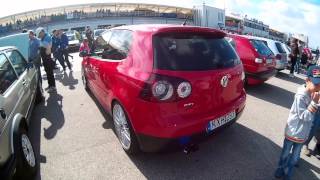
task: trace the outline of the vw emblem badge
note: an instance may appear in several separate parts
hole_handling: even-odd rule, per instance
[[[223,76],[221,80],[221,83],[222,87],[227,87],[229,79],[227,75],[225,76]]]

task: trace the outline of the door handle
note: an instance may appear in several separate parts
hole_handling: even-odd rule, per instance
[[[24,79],[22,82],[22,84],[26,86],[28,84],[26,80]]]
[[[4,110],[4,109],[1,108],[0,111],[0,115],[5,121],[6,118],[6,114]]]

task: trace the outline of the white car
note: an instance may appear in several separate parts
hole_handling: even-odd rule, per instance
[[[77,36],[75,32],[69,32],[65,34],[67,35],[69,42],[69,51],[78,51],[80,47],[80,40]]]
[[[288,63],[288,57],[286,52],[284,48],[283,47],[281,42],[265,38],[257,37],[251,37],[254,39],[260,40],[264,42],[271,50],[274,54],[276,58],[276,69],[279,71],[283,70],[287,67]]]
[[[290,56],[291,52],[291,48],[286,44],[285,43],[281,43],[281,44],[287,55],[288,66],[287,66],[289,69],[291,60]]]

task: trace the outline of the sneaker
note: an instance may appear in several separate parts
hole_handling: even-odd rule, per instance
[[[56,87],[50,87],[47,92],[49,93],[53,93],[56,92]]]
[[[278,178],[283,178],[285,175],[285,173],[283,169],[282,168],[278,168],[275,173],[274,176],[274,177],[280,179]]]
[[[311,150],[307,147],[305,146],[303,151],[306,156],[310,157],[311,155]]]

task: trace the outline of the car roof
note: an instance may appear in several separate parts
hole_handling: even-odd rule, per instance
[[[241,36],[246,37],[250,39],[265,40],[263,41],[274,42],[280,43],[282,42],[278,41],[266,38],[253,36],[243,35]]]
[[[166,24],[141,24],[139,25],[135,25],[121,26],[113,28],[111,28],[111,30],[118,29],[124,29],[134,31],[139,31],[152,32],[156,33],[157,32],[164,31],[172,29],[182,29],[189,30],[193,29],[202,30],[205,32],[216,32],[225,34],[224,32],[216,29],[204,27],[194,26],[185,25],[187,26],[182,25]]]

